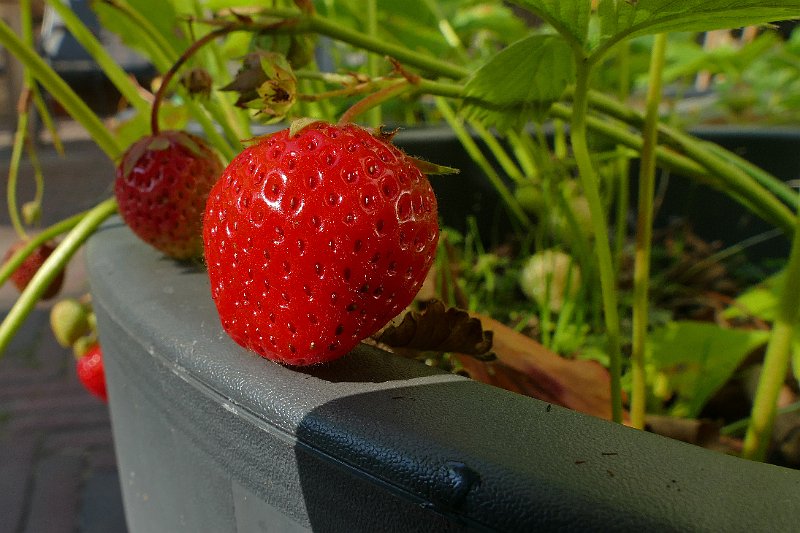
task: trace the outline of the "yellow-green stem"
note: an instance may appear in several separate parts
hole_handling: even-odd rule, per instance
[[[612,420],[622,423],[621,368],[621,347],[619,313],[613,264],[609,240],[608,227],[598,187],[599,180],[592,161],[587,141],[586,117],[588,110],[588,100],[589,78],[591,66],[583,55],[576,51],[576,78],[572,126],[570,132],[570,138],[584,193],[588,202],[595,241],[606,331],[607,349],[610,363]]]
[[[530,219],[494,168],[487,159],[464,126],[456,116],[449,104],[439,96],[436,100],[436,107],[448,123],[466,151],[474,162],[480,167],[494,187],[510,212],[519,223],[525,228],[531,228]]]
[[[630,185],[629,187],[630,161],[628,152],[625,148],[618,146],[617,172],[618,182],[616,203],[614,261],[615,271],[619,277],[627,234],[627,219],[629,208]],[[624,42],[617,48],[618,95],[620,102],[625,102],[629,99],[631,62],[630,43]]]
[[[767,348],[761,373],[752,407],[750,420],[744,442],[742,456],[747,459],[763,461],[769,446],[777,408],[778,397],[788,371],[795,328],[797,322],[800,299],[800,213],[796,219],[798,226],[795,230],[783,289],[780,294],[778,311]]]
[[[373,38],[378,38],[377,0],[366,0],[367,34]],[[369,77],[373,79],[377,77],[381,60],[380,56],[376,54],[369,54],[367,60],[367,70]],[[376,105],[369,110],[367,117],[368,124],[375,127],[380,126],[382,121],[382,113],[380,105]]]
[[[59,15],[70,32],[97,64],[120,93],[137,112],[135,120],[146,124],[150,107],[149,103],[142,97],[136,85],[131,78],[111,55],[94,35],[83,23],[71,8],[61,0],[47,0],[47,2]]]
[[[339,123],[342,124],[353,122],[355,118],[386,101],[412,89],[412,87],[407,80],[403,79],[385,87],[378,91],[369,95],[362,99],[345,111],[339,119]]]
[[[658,109],[661,101],[662,79],[666,42],[666,33],[656,35],[651,53],[647,92],[645,121],[642,133],[643,141],[639,181],[636,241],[633,287],[633,324],[631,362],[632,382],[630,416],[631,426],[640,429],[644,428],[646,408],[645,352],[647,335],[649,306],[648,304],[653,212],[653,199],[655,184],[657,129],[659,117]]]
[[[0,19],[0,44],[10,51],[31,73],[55,99],[59,101],[72,118],[83,126],[98,146],[110,159],[115,160],[122,153],[122,149],[117,140],[97,116],[87,105],[66,83],[56,72],[39,57],[34,49],[28,46],[18,38],[7,24]]]
[[[8,176],[7,187],[7,199],[8,213],[13,227],[17,235],[21,239],[27,239],[27,234],[20,218],[17,200],[17,186],[20,163],[28,128],[28,106],[27,101],[30,95],[29,91],[26,86],[20,96],[20,102],[18,105],[18,116],[17,127],[14,138]]]

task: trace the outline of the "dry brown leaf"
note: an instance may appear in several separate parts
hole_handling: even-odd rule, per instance
[[[493,355],[489,353],[492,347],[492,331],[484,331],[480,320],[472,317],[465,311],[454,308],[448,308],[439,300],[431,302],[422,312],[411,311],[406,314],[399,325],[391,324],[375,336],[375,340],[394,348],[401,348],[425,351],[456,352],[485,360],[493,360]]]
[[[598,417],[611,419],[610,378],[608,371],[601,365],[594,361],[567,359],[549,350],[534,340],[489,317],[472,313],[473,317],[479,319],[485,329],[493,332],[493,350],[498,360],[491,363],[470,362],[463,357],[461,362],[474,379],[485,382]]]

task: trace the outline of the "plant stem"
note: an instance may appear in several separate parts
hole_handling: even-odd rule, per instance
[[[745,198],[749,198],[751,203],[762,206],[762,212],[772,213],[772,220],[781,219],[783,226],[789,234],[794,231],[794,214],[776,196],[791,206],[795,205],[798,195],[781,181],[762,170],[754,171],[753,166],[742,162],[742,160],[719,147],[660,123],[657,130],[665,143],[678,150],[704,167],[722,182],[726,190],[732,190]],[[596,92],[591,92],[589,97],[592,108],[597,109],[631,125],[641,126],[644,120],[642,115],[607,96]]]
[[[34,49],[28,46],[18,38],[5,22],[0,20],[0,44],[9,50],[31,73],[64,108],[73,118],[83,126],[98,146],[110,159],[115,160],[121,155],[122,149],[117,140],[97,116],[51,67],[44,62],[36,53]]]
[[[656,34],[651,54],[651,59],[649,71],[645,121],[642,133],[643,140],[639,184],[637,218],[636,245],[633,280],[633,305],[632,314],[633,324],[631,362],[632,382],[630,413],[631,426],[638,429],[644,429],[646,407],[645,347],[647,336],[649,304],[648,306],[653,213],[653,199],[655,184],[657,129],[659,117],[658,109],[661,100],[662,82],[666,44],[666,33]]]
[[[763,219],[779,227],[787,234],[793,233],[794,223],[794,216],[789,209],[782,208],[776,209],[773,201],[766,205],[757,198],[751,198],[727,185],[726,177],[717,175],[694,160],[663,146],[657,146],[656,151],[658,164],[681,175],[694,179],[704,184],[722,191]],[[608,118],[602,119],[592,116],[587,116],[587,127],[594,132],[602,134],[615,142],[629,147],[637,151],[641,150],[642,140],[640,136],[630,132],[624,125],[611,123]],[[552,105],[549,115],[571,121],[573,116],[573,109],[563,104],[557,103]]]
[[[617,172],[618,180],[616,206],[614,260],[615,271],[619,277],[627,234],[627,218],[629,210],[630,182],[630,159],[627,150],[622,147],[618,146]],[[618,83],[618,97],[621,102],[625,102],[629,99],[631,62],[630,43],[624,42],[618,47],[617,56],[617,66],[619,74]]]
[[[478,121],[469,121],[469,125],[486,145],[499,164],[508,177],[518,184],[524,183],[527,181],[519,168],[511,158],[505,149],[494,135]]]
[[[141,95],[136,85],[124,70],[83,23],[69,6],[61,0],[46,0],[61,18],[69,31],[86,51],[90,55],[121,94],[137,112],[137,120],[146,120],[151,106]]]
[[[449,105],[443,98],[439,97],[435,99],[437,108],[453,130],[462,145],[475,163],[481,168],[497,191],[507,208],[517,221],[525,228],[531,227],[531,221],[496,171],[492,166]]]
[[[354,121],[356,117],[369,110],[411,89],[412,87],[407,80],[403,79],[378,91],[367,96],[359,101],[344,112],[339,120],[339,124],[346,124]]]
[[[17,188],[19,169],[23,150],[28,129],[28,119],[29,115],[28,111],[31,94],[27,86],[25,86],[20,95],[20,100],[17,106],[18,118],[9,167],[9,171],[7,185],[7,202],[9,218],[16,233],[19,239],[27,239],[27,234],[20,219],[17,201]]]
[[[372,38],[378,38],[377,0],[366,0],[367,34]],[[381,57],[375,54],[369,54],[367,60],[367,73],[371,79],[377,78]],[[369,110],[367,120],[370,125],[376,127],[380,125],[382,120],[382,113],[379,105],[376,105]]]
[[[116,201],[112,198],[102,202],[85,214],[38,270],[12,307],[0,326],[0,357],[4,353],[14,335],[18,330],[53,280],[63,269],[75,253],[102,222],[116,211],[117,207]]]
[[[151,131],[154,136],[159,134],[158,115],[160,104],[173,77],[185,62],[201,48],[218,37],[224,35],[234,30],[230,27],[223,27],[208,33],[201,38],[193,42],[181,55],[178,59],[163,76],[158,90],[156,93],[151,112]]]
[[[391,57],[406,65],[410,65],[434,74],[455,79],[466,78],[471,73],[468,69],[428,55],[419,53],[400,45],[396,45],[386,40],[372,37],[364,33],[344,27],[339,23],[314,14],[306,14],[293,9],[268,8],[260,11],[260,16],[284,19],[285,24],[279,25],[272,23],[242,23],[238,26],[243,30],[264,30],[280,32],[318,33],[342,41],[371,52]]]
[[[607,342],[607,347],[610,363],[612,420],[622,423],[621,369],[621,351],[620,327],[614,270],[610,247],[608,227],[600,196],[598,185],[599,180],[594,168],[587,142],[586,118],[588,110],[588,101],[589,77],[591,66],[581,52],[575,52],[576,74],[573,117],[570,137],[584,193],[588,201],[595,242],[600,277]]]
[[[772,428],[776,414],[778,396],[788,371],[792,348],[792,344],[800,306],[800,213],[796,220],[798,225],[795,231],[786,272],[785,283],[780,295],[777,313],[767,347],[763,365],[751,411],[751,418],[744,441],[742,456],[747,459],[763,461],[771,439]]]

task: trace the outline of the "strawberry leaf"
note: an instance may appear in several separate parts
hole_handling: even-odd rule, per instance
[[[581,45],[585,45],[588,39],[589,29],[589,22],[591,11],[591,2],[587,0],[573,0],[569,1],[559,0],[512,0],[513,3],[529,10],[544,20],[553,27],[568,40],[575,42]]]
[[[533,35],[516,42],[494,56],[469,79],[465,87],[464,109],[468,117],[502,129],[520,126],[534,119],[541,118],[553,102],[559,99],[566,88],[574,80],[574,70],[569,44],[561,37],[554,35]]]
[[[399,325],[391,324],[375,336],[375,340],[392,347],[412,349],[422,351],[455,352],[471,356],[484,361],[494,360],[494,355],[490,353],[492,345],[492,332],[483,330],[480,320],[472,317],[465,311],[454,308],[448,308],[439,300],[429,304],[423,312],[411,311],[406,314]]]
[[[686,321],[669,323],[653,331],[648,340],[649,365],[652,370],[667,378],[671,389],[675,392],[676,398],[671,408],[671,415],[684,417],[696,417],[707,401],[731,376],[747,355],[768,341],[769,331],[723,328],[715,324]]]
[[[605,48],[622,39],[651,34],[676,31],[685,32],[700,32],[718,29],[733,28],[788,19],[796,19],[800,14],[800,0],[783,0],[779,2],[766,2],[760,0],[682,0],[678,2],[671,0],[632,0],[613,2],[605,0],[601,3],[599,11],[601,22],[601,46]]]

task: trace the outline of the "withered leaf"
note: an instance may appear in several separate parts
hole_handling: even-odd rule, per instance
[[[608,371],[595,361],[565,358],[551,351],[533,339],[487,316],[474,313],[475,317],[480,319],[483,325],[493,331],[493,348],[498,360],[486,364],[474,363],[461,357],[461,362],[472,378],[598,417],[611,419],[610,378]]]
[[[260,50],[248,54],[243,60],[242,66],[231,83],[222,88],[223,91],[236,91],[239,95],[235,105],[248,109],[255,109],[259,117],[266,122],[274,122],[283,118],[295,102],[297,81],[287,60],[282,54]]]
[[[375,336],[375,340],[392,347],[412,349],[423,351],[456,352],[487,361],[495,358],[491,352],[493,335],[492,331],[484,331],[480,320],[472,317],[465,311],[454,308],[447,308],[441,301],[435,300],[421,312],[411,311],[406,314],[399,325],[390,325]]]

